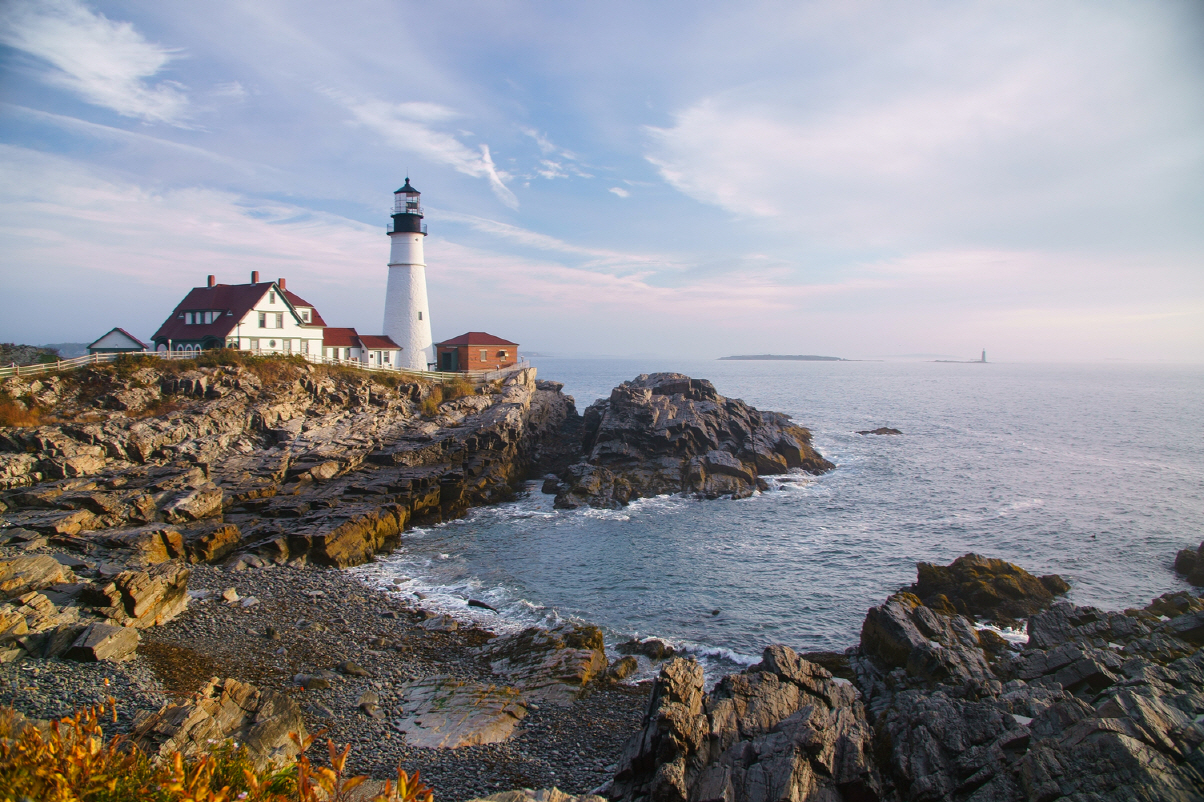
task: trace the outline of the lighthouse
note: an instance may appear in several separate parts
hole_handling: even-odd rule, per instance
[[[398,367],[420,370],[434,369],[435,353],[431,332],[425,274],[423,239],[426,235],[419,191],[412,187],[407,176],[404,186],[395,192],[391,224],[388,229],[391,245],[383,327],[384,334],[402,348]]]

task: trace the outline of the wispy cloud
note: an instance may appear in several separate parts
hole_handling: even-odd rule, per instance
[[[629,274],[632,270],[653,271],[665,269],[680,269],[683,265],[678,261],[663,255],[628,253],[608,249],[594,248],[573,244],[558,238],[502,222],[451,211],[432,209],[442,221],[462,223],[477,231],[527,247],[569,255],[585,257],[589,260],[581,266],[587,269],[616,268]]]
[[[611,187],[608,191],[616,195],[621,198],[626,198],[630,196],[630,192],[627,190],[620,187]]]
[[[89,103],[111,109],[122,115],[147,121],[183,126],[188,113],[189,101],[181,83],[165,80],[153,84],[148,81],[162,71],[180,52],[148,41],[129,22],[116,22],[91,10],[77,0],[8,0],[0,6],[0,42],[31,55],[50,66],[41,73],[44,80],[78,94]]]
[[[390,103],[376,100],[363,101],[352,98],[340,92],[328,89],[323,91],[329,97],[343,104],[352,114],[356,123],[374,131],[393,147],[416,153],[437,163],[445,164],[466,175],[487,179],[495,196],[512,210],[518,208],[518,199],[503,182],[511,176],[494,165],[489,145],[481,143],[476,151],[452,135],[436,129],[433,124],[449,122],[462,116],[454,110],[438,104],[421,102]]]

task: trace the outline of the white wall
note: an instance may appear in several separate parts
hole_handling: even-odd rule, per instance
[[[383,332],[401,347],[401,367],[425,371],[435,358],[426,286],[422,234],[404,232],[391,234],[391,253],[386,293]]]

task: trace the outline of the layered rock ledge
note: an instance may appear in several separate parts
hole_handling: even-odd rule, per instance
[[[810,431],[792,423],[786,414],[759,411],[740,400],[721,397],[711,382],[672,372],[640,376],[615,388],[608,399],[598,400],[584,411],[582,425],[582,459],[562,473],[555,488],[557,508],[622,506],[637,498],[676,493],[694,494],[706,498],[725,496],[742,499],[767,486],[759,477],[799,469],[816,475],[835,467],[812,448]]]

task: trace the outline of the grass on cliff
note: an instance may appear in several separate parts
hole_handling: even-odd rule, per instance
[[[228,742],[201,756],[186,758],[177,753],[170,760],[156,763],[122,735],[105,739],[102,724],[107,709],[112,710],[113,700],[52,722],[46,731],[29,725],[14,733],[17,718],[11,710],[0,712],[0,801],[13,802],[29,799],[70,802],[347,802],[350,793],[368,778],[346,775],[349,746],[340,751],[328,740],[329,766],[314,766],[306,754],[315,736],[300,739],[295,733],[290,735],[303,751],[291,765],[278,770],[256,771],[246,749]],[[389,782],[371,802],[433,802],[433,792],[419,781],[417,772],[412,778],[399,768],[396,784]]]

